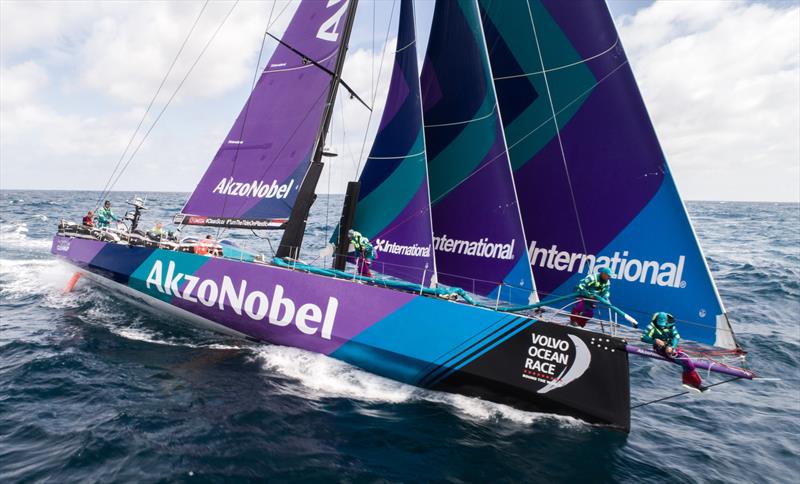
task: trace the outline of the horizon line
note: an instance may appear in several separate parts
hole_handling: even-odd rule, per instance
[[[691,202],[720,202],[743,203],[768,203],[791,204],[800,204],[800,200],[789,201],[771,200],[754,200],[712,199],[684,199],[684,201]],[[86,192],[101,193],[103,190],[71,189],[37,188],[36,189],[28,188],[0,188],[0,192],[9,191],[31,191],[66,192]],[[108,193],[153,193],[176,194],[191,194],[193,191],[176,191],[154,190],[112,190]],[[318,195],[345,195],[345,192],[331,192],[329,193],[318,193]]]

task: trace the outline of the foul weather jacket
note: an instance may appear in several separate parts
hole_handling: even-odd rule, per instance
[[[650,323],[643,333],[641,340],[646,343],[656,345],[656,338],[664,341],[666,345],[673,348],[677,348],[681,338],[674,323],[670,323],[668,319],[668,314],[664,312],[659,312],[654,314]]]
[[[109,226],[112,221],[117,221],[120,219],[114,215],[112,210],[102,207],[96,212],[96,216],[98,223],[98,227],[105,227]]]
[[[595,295],[602,297],[606,299],[610,299],[610,280],[603,282],[599,275],[600,274],[591,274],[583,279],[576,287],[576,291],[581,295],[588,297]]]

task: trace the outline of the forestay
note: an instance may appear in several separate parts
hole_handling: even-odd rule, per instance
[[[326,99],[331,82],[331,75],[309,61],[314,61],[330,71],[334,69],[340,41],[340,30],[351,2],[347,0],[302,0],[281,41],[296,50],[300,55],[285,45],[279,45],[266,66],[248,100],[197,187],[176,219],[176,223],[228,227],[259,228],[280,227],[288,217],[313,154],[317,142]]]
[[[496,298],[499,290],[501,300],[524,304],[536,298],[512,176],[508,158],[476,2],[472,0],[437,2],[421,80],[422,86],[433,222],[434,242],[439,281],[480,294]]]
[[[525,0],[517,1],[479,0],[516,184],[527,188],[518,192],[534,275],[541,294],[552,296],[570,293],[580,278],[604,265],[613,270],[612,302],[642,321],[656,311],[668,311],[676,315],[685,338],[730,349],[736,346],[727,317],[663,154],[606,5],[599,1],[574,2]]]

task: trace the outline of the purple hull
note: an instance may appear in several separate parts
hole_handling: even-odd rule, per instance
[[[296,347],[329,355],[383,376],[422,387],[475,396],[521,408],[568,415],[627,431],[629,427],[629,392],[628,359],[623,341],[595,333],[449,301],[270,266],[178,252],[109,243],[58,235],[54,238],[51,252],[90,274],[92,279],[115,288],[133,298],[144,301],[160,313],[173,311],[194,324],[271,343]]]

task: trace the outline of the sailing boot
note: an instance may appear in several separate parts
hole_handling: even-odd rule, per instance
[[[586,317],[582,313],[582,311],[576,308],[572,308],[572,312],[569,317],[569,322],[574,326],[580,326],[582,329],[586,324]]]
[[[689,370],[683,372],[682,377],[682,381],[683,385],[699,391],[703,391],[702,382],[701,378],[696,370]]]

